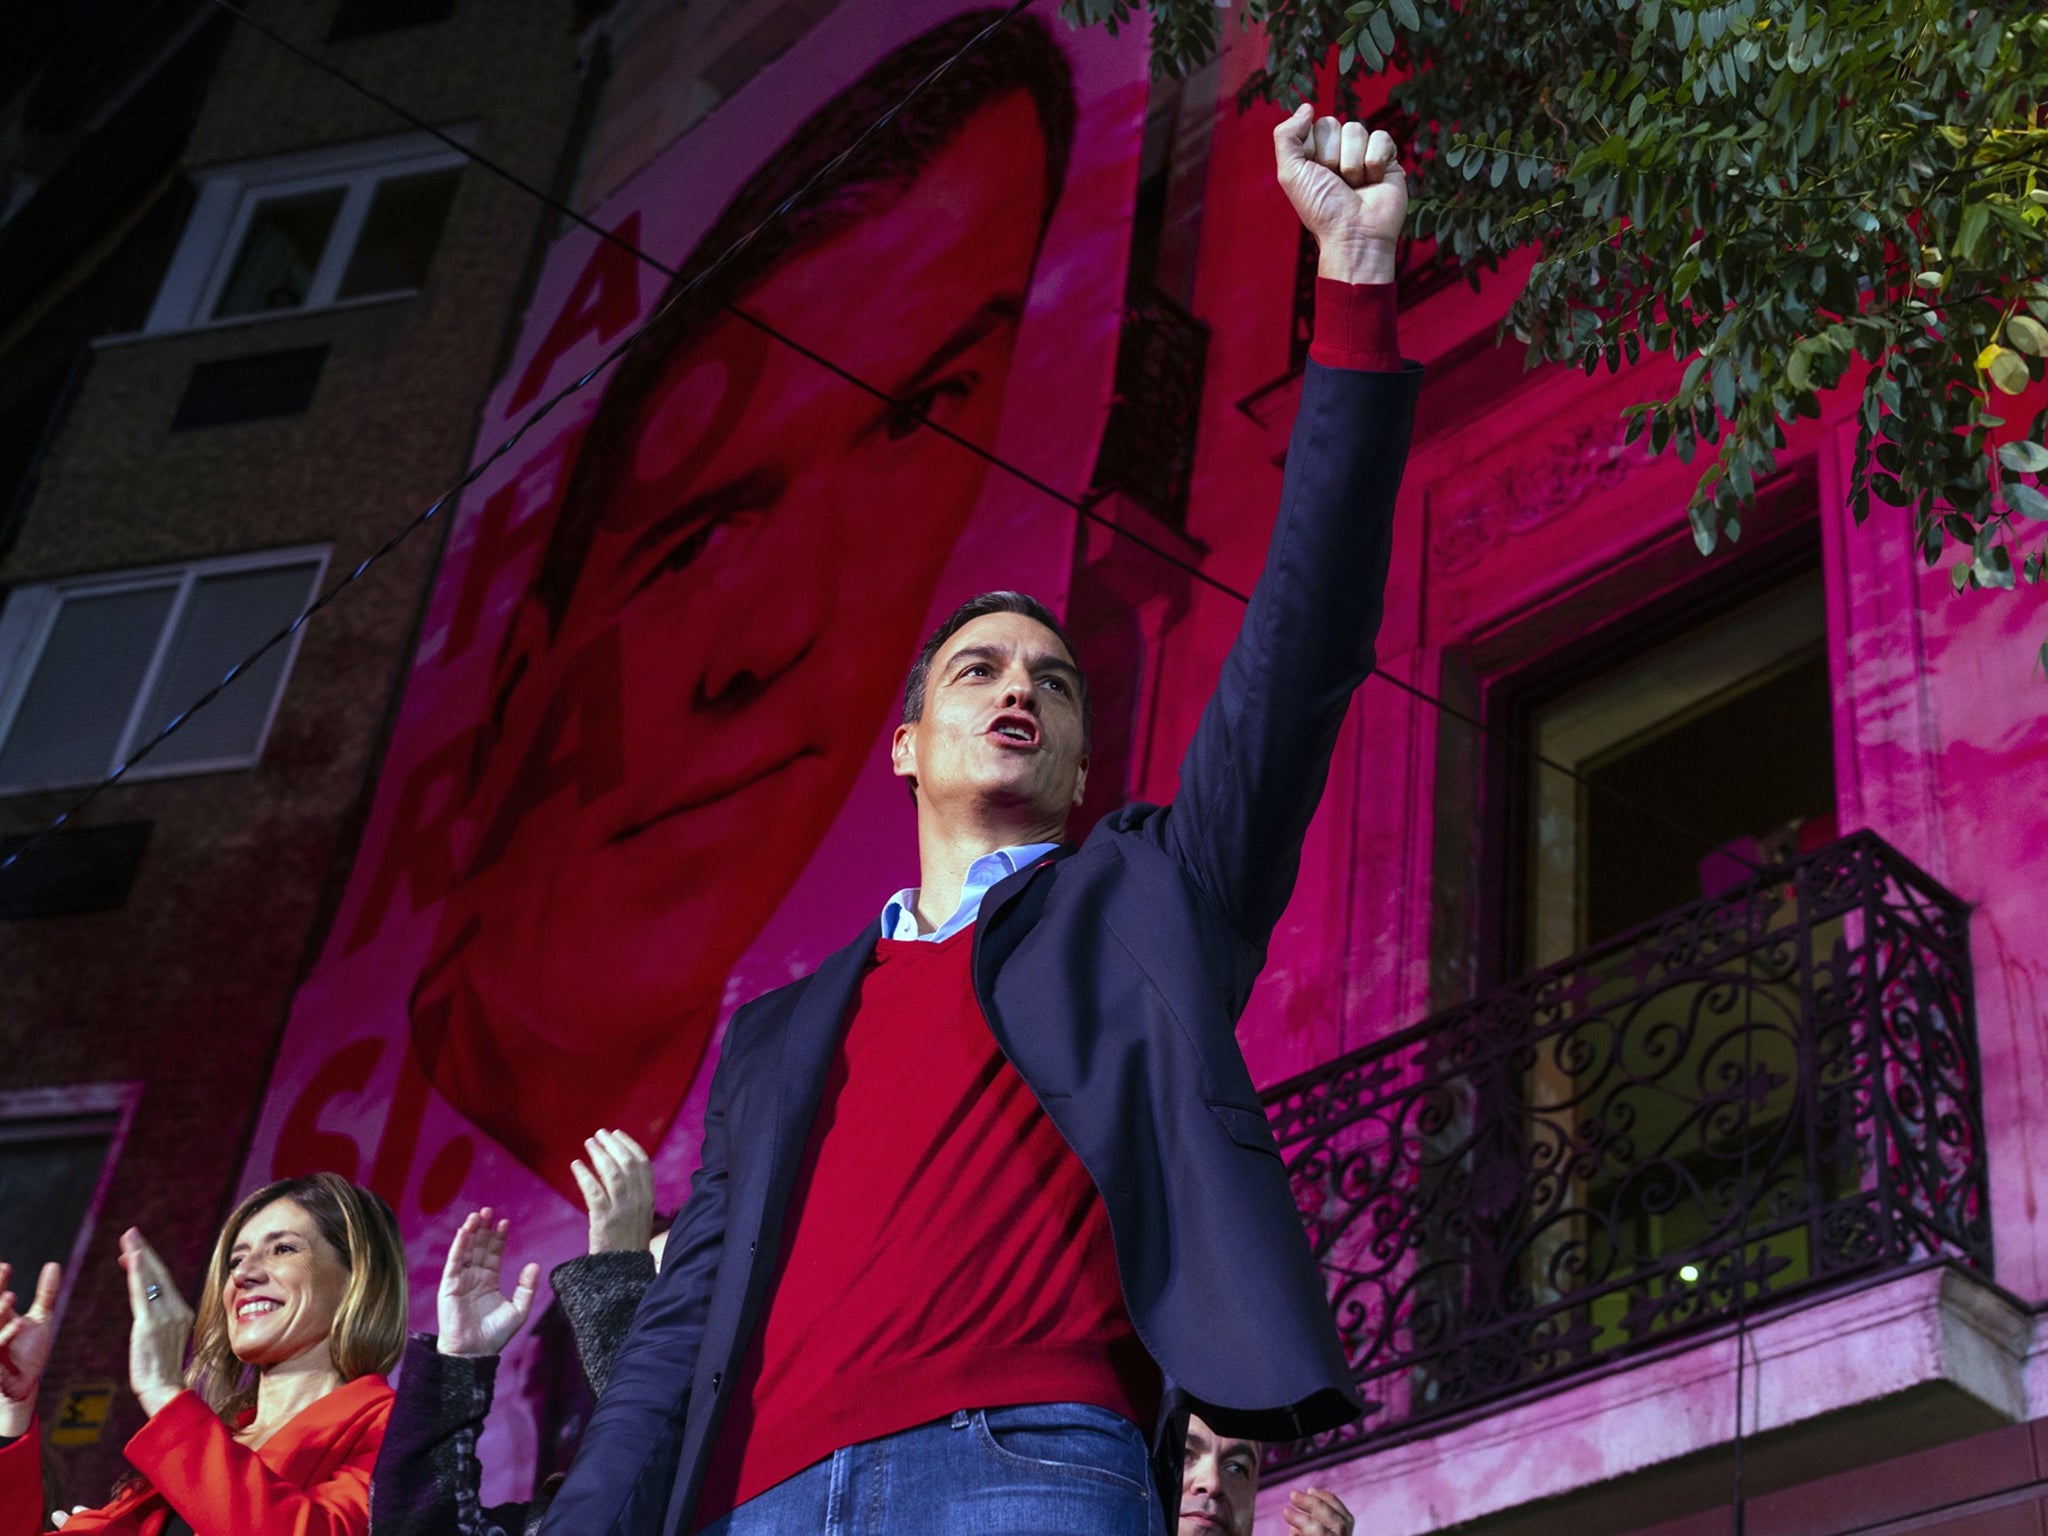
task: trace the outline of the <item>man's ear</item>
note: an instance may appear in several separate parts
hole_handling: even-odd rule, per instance
[[[891,755],[892,771],[895,776],[911,780],[914,788],[917,771],[915,752],[916,723],[903,723],[896,727],[892,736]]]
[[[1077,763],[1075,784],[1069,808],[1076,809],[1080,808],[1085,798],[1087,774],[1089,762],[1088,755],[1084,752]]]

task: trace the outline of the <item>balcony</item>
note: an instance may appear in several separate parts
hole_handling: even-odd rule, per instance
[[[1185,529],[1209,333],[1207,327],[1157,289],[1141,283],[1126,296],[1113,395],[1091,487],[1091,498],[1122,494],[1175,532]]]
[[[1271,1089],[1266,1104],[1367,1411],[1358,1423],[1294,1445],[1269,1448],[1270,1468],[1303,1468],[1394,1443],[1461,1412],[1771,1308],[1791,1297],[1942,1260],[1990,1277],[1988,1202],[1965,906],[1872,834],[1861,832]]]

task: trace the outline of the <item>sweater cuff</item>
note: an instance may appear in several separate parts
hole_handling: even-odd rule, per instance
[[[1397,337],[1396,287],[1393,282],[1353,284],[1319,276],[1316,281],[1314,335],[1308,356],[1321,366],[1372,371],[1400,371],[1402,366]]]

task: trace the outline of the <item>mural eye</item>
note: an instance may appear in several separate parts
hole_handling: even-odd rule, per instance
[[[680,573],[700,558],[709,547],[714,537],[724,525],[726,519],[714,518],[703,523],[671,546],[646,572],[635,585],[630,595],[636,596],[665,577]]]
[[[886,435],[891,442],[901,441],[915,431],[926,419],[941,420],[944,414],[940,408],[943,401],[963,401],[970,397],[979,382],[979,374],[967,371],[936,382],[909,396],[891,408],[886,419]]]

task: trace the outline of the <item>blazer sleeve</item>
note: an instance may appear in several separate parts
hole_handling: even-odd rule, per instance
[[[690,1195],[668,1238],[661,1268],[642,1299],[570,1469],[542,1524],[543,1536],[656,1536],[662,1529],[675,1480],[690,1392],[725,1239],[727,1214],[727,1115],[733,1059],[731,1046],[743,1013],[727,1029],[727,1047],[715,1073],[707,1107],[701,1165],[693,1177]]]
[[[1332,752],[1352,694],[1371,671],[1390,557],[1395,503],[1407,453],[1422,370],[1412,363],[1395,372],[1328,367],[1309,361],[1287,459],[1280,505],[1265,564],[1230,652],[1182,763],[1179,790],[1167,814],[1154,820],[1155,834],[1252,947],[1262,953],[1292,893],[1306,831],[1323,791]]]
[[[516,1536],[528,1527],[529,1505],[514,1503],[487,1508],[480,1503],[481,1467],[476,1444],[493,1399],[498,1357],[457,1357],[440,1355],[431,1336],[417,1334],[409,1338],[391,1412],[371,1481],[369,1527],[372,1536]]]
[[[46,1529],[47,1511],[42,1508],[43,1494],[39,1420],[33,1419],[24,1435],[0,1445],[0,1536],[37,1536]]]
[[[177,1395],[138,1431],[125,1448],[128,1460],[201,1536],[366,1536],[369,1524],[369,1484],[386,1425],[382,1416],[354,1431],[356,1439],[323,1480],[304,1488],[279,1476],[253,1451],[236,1442],[227,1426],[191,1391]]]

